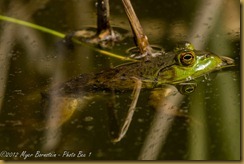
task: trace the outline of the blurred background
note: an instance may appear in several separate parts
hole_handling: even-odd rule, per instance
[[[160,46],[167,50],[172,48],[176,42],[186,40],[192,42],[196,49],[203,49],[211,51],[216,54],[230,57],[234,59],[237,66],[231,69],[215,72],[199,79],[197,89],[191,94],[186,96],[180,95],[175,97],[165,94],[161,101],[184,113],[184,116],[176,116],[160,111],[161,107],[148,100],[156,95],[149,91],[142,91],[139,98],[136,111],[131,125],[124,139],[120,142],[115,144],[110,141],[108,125],[109,121],[107,111],[107,97],[103,99],[96,97],[84,104],[83,100],[64,98],[59,100],[63,110],[57,112],[45,107],[41,94],[48,88],[83,73],[98,72],[103,69],[123,63],[124,61],[106,56],[84,46],[75,45],[73,49],[66,48],[60,38],[37,30],[0,20],[0,151],[19,152],[25,151],[32,153],[39,151],[46,153],[54,152],[62,154],[66,151],[77,153],[81,151],[87,156],[82,158],[69,158],[60,156],[55,158],[27,158],[34,160],[135,160],[139,159],[156,160],[240,160],[240,92],[240,0],[184,0],[150,0],[146,1],[132,0],[132,4],[145,32],[149,39],[150,44]],[[37,24],[69,35],[73,31],[89,27],[96,27],[96,0],[0,0],[0,14]],[[107,50],[126,57],[126,50],[134,46],[129,24],[125,14],[121,0],[112,0],[110,4],[111,23],[113,27],[119,27],[129,31],[129,35],[112,49]],[[130,93],[116,95],[118,113],[122,115],[128,110],[130,103]],[[24,160],[20,157],[0,157],[4,160]],[[60,124],[56,118],[61,119],[60,114],[65,115]],[[175,88],[169,91],[173,92]]]

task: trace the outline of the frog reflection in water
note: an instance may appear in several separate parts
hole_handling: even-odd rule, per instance
[[[133,90],[132,97],[132,101],[128,111],[127,115],[118,132],[113,139],[114,143],[120,141],[124,136],[130,124],[141,89],[150,89],[159,88],[166,84],[181,84],[214,71],[227,67],[234,66],[234,61],[230,58],[216,55],[210,52],[195,50],[192,44],[185,42],[178,45],[173,51],[165,52],[158,52],[157,56],[134,62],[127,63],[98,73],[90,74],[83,74],[66,82],[63,84],[54,88],[53,89],[58,96],[65,97],[71,97],[75,98],[78,96],[82,97],[86,95],[86,93],[104,92],[121,91]]]

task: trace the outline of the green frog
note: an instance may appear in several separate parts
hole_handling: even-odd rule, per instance
[[[88,74],[83,74],[75,78],[70,80],[65,83],[58,89],[60,94],[68,95],[69,94],[77,94],[80,92],[85,92],[112,91],[121,91],[132,90],[135,85],[135,81],[142,81],[142,89],[151,89],[159,87],[165,84],[177,84],[189,81],[198,77],[204,75],[213,71],[232,66],[234,65],[233,59],[226,57],[216,55],[210,52],[206,51],[195,50],[192,44],[188,42],[179,43],[173,51],[165,52],[158,52],[158,55],[149,59],[145,61],[141,60],[135,62],[131,62],[123,64],[107,70],[104,70],[98,73]]]
[[[75,109],[79,103],[80,98],[85,96],[100,92],[104,93],[132,91],[132,100],[129,109],[120,129],[113,139],[113,142],[117,142],[122,139],[127,131],[132,119],[140,93],[141,89],[154,89],[159,88],[166,84],[182,84],[214,71],[229,67],[234,66],[234,60],[228,57],[219,56],[207,51],[195,50],[192,44],[188,42],[182,42],[175,47],[172,51],[166,52],[153,52],[154,55],[136,61],[123,64],[110,69],[101,71],[102,72],[87,74],[83,74],[68,81],[63,84],[57,86],[52,89],[58,97],[67,97],[65,98],[70,106],[64,105],[70,109]],[[65,120],[72,115],[73,111],[71,113],[65,114]]]

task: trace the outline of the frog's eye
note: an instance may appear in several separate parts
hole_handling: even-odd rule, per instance
[[[195,59],[195,54],[194,54],[191,52],[184,52],[186,53],[181,53],[179,59],[180,64],[184,65],[185,66],[192,65],[194,63]]]

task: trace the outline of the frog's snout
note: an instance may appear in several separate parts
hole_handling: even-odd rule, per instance
[[[228,67],[235,66],[234,60],[231,58],[224,56],[219,56],[222,61],[221,66],[222,67]]]

